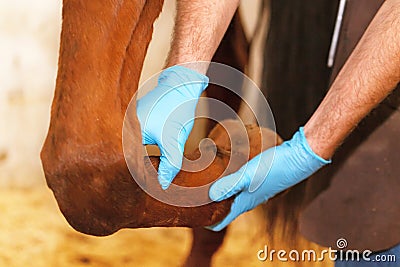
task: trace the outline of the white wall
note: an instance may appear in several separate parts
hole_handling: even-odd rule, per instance
[[[12,1],[0,0],[0,7],[0,186],[11,185],[29,185],[41,182],[41,170],[38,154],[48,125],[49,104],[54,86],[56,71],[58,44],[60,25],[60,1],[48,0],[33,1],[27,0],[20,0]]]

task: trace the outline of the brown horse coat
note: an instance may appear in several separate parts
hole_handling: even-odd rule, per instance
[[[162,7],[162,1],[97,1],[63,0],[63,19],[58,73],[55,93],[51,113],[50,128],[42,150],[41,157],[48,186],[52,189],[61,211],[71,225],[78,231],[94,235],[107,235],[125,227],[132,228],[158,226],[202,226],[214,224],[222,219],[229,211],[231,200],[190,208],[171,206],[154,199],[145,193],[133,180],[125,162],[122,145],[122,133],[123,121],[126,109],[137,88],[143,62],[152,32],[152,26]],[[226,174],[236,170],[249,159],[266,148],[261,142],[261,132],[266,133],[262,138],[269,142],[268,146],[276,145],[277,137],[255,127],[248,128],[251,155],[241,154],[242,149],[250,147],[233,146],[218,127],[209,135],[217,144],[217,156],[209,167],[197,173],[180,172],[176,179],[176,183],[190,187],[211,182],[224,172],[230,158],[230,153],[239,155]],[[138,180],[155,181],[151,186],[158,187],[155,168],[158,163],[157,158],[151,158],[151,163],[144,160],[140,129],[135,115],[130,122],[131,143],[128,160],[133,166],[133,174]],[[247,61],[247,43],[243,41],[244,35],[237,15],[226,35],[230,38],[242,39],[240,45],[235,47],[232,42],[222,41],[226,48],[232,50],[235,56],[223,57],[218,61],[228,63],[230,57],[237,68],[243,69]],[[229,129],[231,136],[243,143],[243,132],[235,134],[237,126]],[[200,152],[196,151],[188,157],[193,159],[199,157]],[[202,197],[209,197],[205,192]]]

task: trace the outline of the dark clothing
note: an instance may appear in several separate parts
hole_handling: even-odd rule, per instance
[[[344,238],[348,241],[348,249],[380,251],[393,247],[400,242],[400,90],[395,90],[391,95],[364,119],[335,154],[332,164],[324,168],[300,186],[296,193],[306,195],[310,198],[300,204],[305,206],[300,219],[300,230],[306,238],[321,245],[335,248],[337,239]],[[266,52],[264,82],[267,88],[266,93],[276,118],[277,129],[286,138],[308,119],[319,103],[321,95],[325,95],[328,88],[329,78],[325,78],[327,70],[321,64],[327,61],[329,45],[326,41],[325,31],[329,31],[331,38],[333,29],[332,11],[336,14],[337,8],[328,7],[332,1],[299,1],[310,7],[303,20],[313,20],[320,23],[320,29],[313,27],[313,35],[307,34],[307,23],[289,23],[295,18],[299,19],[295,13],[303,10],[293,8],[289,13],[291,20],[287,16],[278,17],[277,4],[283,11],[298,0],[272,0],[271,11],[271,28],[266,47]],[[331,81],[334,79],[384,0],[347,0]],[[308,51],[304,46],[308,44],[314,47],[318,57],[308,54],[316,64],[309,66],[305,58],[296,62],[292,61],[300,56],[288,57],[288,53],[295,51],[291,56]],[[325,7],[319,10],[325,17],[314,11],[312,5],[317,2]],[[285,25],[294,26],[286,30],[290,33],[280,33],[273,29],[274,25],[279,27],[283,31]],[[276,45],[281,41],[289,46],[281,50]],[[309,71],[319,64],[320,71]],[[314,38],[322,38],[319,47]],[[286,35],[286,39],[292,36],[292,41],[282,40]],[[325,55],[320,54],[321,49],[325,49]],[[305,83],[307,87],[305,93],[302,91]],[[267,62],[275,59],[275,65]],[[295,27],[304,27],[299,32]],[[321,193],[321,188],[326,190]],[[305,36],[300,34],[306,32]]]

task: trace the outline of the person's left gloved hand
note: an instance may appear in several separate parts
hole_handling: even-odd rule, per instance
[[[161,153],[158,174],[158,179],[163,189],[167,189],[174,178],[181,168],[182,164],[184,146],[193,126],[196,106],[199,98],[201,94],[208,84],[208,77],[197,72],[197,71],[181,66],[174,66],[164,70],[159,77],[157,86],[151,91],[137,101],[137,115],[140,123],[142,135],[142,141],[143,145],[154,144],[158,145]]]
[[[252,159],[243,166],[236,172],[220,179],[211,186],[209,193],[209,197],[214,201],[221,201],[237,194],[234,200],[229,214],[221,222],[206,228],[216,231],[222,230],[237,217],[241,214],[254,208],[280,192],[298,183],[311,175],[324,165],[331,162],[316,155],[309,146],[306,139],[302,128],[295,134],[292,139],[276,147],[271,148],[263,152]]]

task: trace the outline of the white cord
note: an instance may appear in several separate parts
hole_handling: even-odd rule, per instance
[[[335,55],[336,53],[338,40],[343,18],[344,10],[345,10],[346,0],[340,0],[338,12],[335,24],[335,26],[333,34],[330,48],[329,53],[328,61],[327,65],[328,67],[332,67],[334,62]]]

